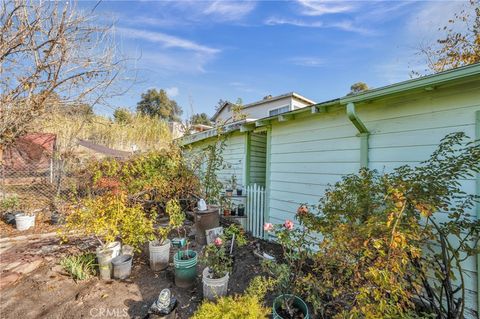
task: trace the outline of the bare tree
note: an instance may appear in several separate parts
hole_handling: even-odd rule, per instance
[[[79,105],[86,104],[91,106],[102,102],[114,92],[118,93],[114,87],[123,68],[123,59],[119,58],[116,48],[111,26],[99,26],[94,19],[93,11],[82,12],[71,2],[23,0],[2,0],[0,11],[0,148],[29,130],[33,120],[43,114],[56,104]]]

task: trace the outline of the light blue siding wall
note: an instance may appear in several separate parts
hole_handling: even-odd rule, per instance
[[[219,178],[225,186],[230,184],[230,180],[232,175],[236,175],[237,179],[237,184],[241,185],[245,185],[245,161],[246,151],[245,137],[244,133],[237,132],[232,134],[228,135],[225,141],[225,148],[223,154],[223,158],[225,166],[218,174]]]
[[[272,124],[270,175],[270,222],[279,223],[288,218],[292,219],[299,203],[316,204],[328,184],[338,181],[343,174],[354,173],[360,168],[360,139],[356,136],[357,132],[347,117],[344,110]],[[369,150],[369,167],[382,171],[387,171],[404,164],[414,165],[428,158],[440,141],[446,134],[457,131],[463,131],[471,137],[475,137],[475,112],[480,110],[480,87],[478,83],[449,88],[365,104],[357,105],[357,113],[371,132]],[[467,271],[466,287],[468,291],[466,303],[470,309],[476,309],[476,263],[474,257],[465,264]],[[476,193],[475,179],[461,181],[464,189],[468,193]]]
[[[226,187],[230,185],[230,180],[232,175],[235,174],[237,178],[237,183],[240,185],[244,185],[245,181],[245,153],[246,147],[244,133],[236,132],[225,136],[225,147],[222,155],[225,165],[217,174],[218,178],[224,185]],[[192,144],[185,147],[186,152],[197,155],[195,157],[205,160],[200,170],[205,170],[208,158],[206,153],[202,151],[209,145],[217,142],[217,138],[212,138]]]
[[[250,184],[256,183],[256,184],[265,186],[266,178],[266,133],[255,133],[251,132],[250,135]]]

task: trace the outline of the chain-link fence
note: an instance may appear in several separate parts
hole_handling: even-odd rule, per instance
[[[56,137],[54,134],[42,133],[32,133],[16,140],[12,145],[0,150],[0,200],[15,198],[22,208],[32,208],[37,209],[47,207],[59,193],[60,189],[60,177],[59,170],[61,162],[55,160],[55,155]]]
[[[58,166],[51,157],[48,162],[40,165],[37,163],[31,163],[19,165],[8,165],[2,164],[0,170],[0,184],[1,190],[0,195],[2,200],[8,197],[16,197],[23,206],[41,208],[50,204],[59,191],[58,176],[56,169]]]

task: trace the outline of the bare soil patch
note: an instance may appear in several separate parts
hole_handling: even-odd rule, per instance
[[[198,277],[195,286],[190,289],[177,288],[174,284],[174,269],[172,264],[166,270],[156,273],[151,270],[148,264],[147,248],[140,254],[135,255],[131,278],[127,280],[101,281],[96,277],[89,280],[77,283],[65,274],[58,264],[61,256],[74,251],[83,242],[83,248],[87,247],[92,251],[94,242],[82,241],[68,244],[63,249],[54,254],[42,247],[54,247],[59,244],[58,239],[52,238],[32,246],[34,251],[46,250],[42,254],[44,263],[38,268],[12,285],[4,288],[0,291],[1,318],[147,318],[148,308],[156,299],[163,288],[170,288],[173,294],[178,300],[177,318],[189,318],[194,312],[202,301],[201,265],[197,266]],[[253,253],[254,249],[259,245],[262,249],[273,255],[278,255],[278,247],[274,244],[260,240],[251,240],[249,244],[235,251],[235,264],[229,284],[229,294],[243,293],[248,284],[253,277],[261,273],[260,261]],[[193,244],[192,250],[200,251],[201,247]],[[267,303],[271,304],[272,296],[267,296]],[[3,253],[0,257],[7,256],[8,251]],[[30,254],[26,250],[24,254]]]

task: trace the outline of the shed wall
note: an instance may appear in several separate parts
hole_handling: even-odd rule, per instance
[[[273,123],[271,132],[270,187],[269,201],[270,221],[274,223],[281,223],[287,218],[292,219],[299,203],[316,204],[328,185],[339,180],[342,175],[357,172],[360,167],[360,139],[354,126],[348,119],[343,109],[335,112],[317,115],[280,123]],[[463,131],[470,137],[475,138],[475,112],[480,110],[480,82],[471,84],[434,90],[436,91],[389,99],[368,104],[357,105],[357,113],[371,133],[369,151],[369,167],[381,171],[387,171],[405,164],[414,165],[428,158],[445,135],[452,132]],[[476,263],[474,257],[465,263],[468,278],[466,283],[467,293],[466,303],[471,310],[476,309]],[[461,180],[464,191],[471,194],[476,193],[476,179]]]
[[[235,133],[229,134],[225,136],[225,147],[223,153],[224,167],[218,173],[218,178],[224,185],[226,187],[230,185],[230,180],[233,174],[235,174],[237,178],[237,183],[240,185],[244,185],[245,181],[245,168],[246,152],[245,133],[236,132]],[[217,141],[217,138],[211,138],[206,140],[194,143],[185,148],[187,152],[196,153],[203,153],[206,147]],[[207,156],[203,156],[204,161],[201,169],[203,174],[208,158]]]

